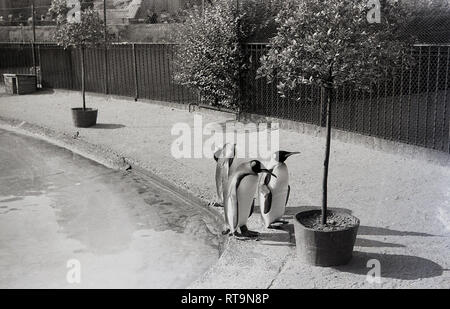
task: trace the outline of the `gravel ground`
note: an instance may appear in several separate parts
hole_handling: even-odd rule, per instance
[[[230,239],[218,263],[191,286],[195,288],[406,288],[450,288],[450,157],[413,147],[408,153],[375,149],[366,145],[333,140],[332,145],[329,180],[329,204],[334,208],[345,208],[361,220],[354,257],[349,265],[335,268],[311,267],[300,263],[295,256],[295,241],[290,223],[282,230],[268,230],[263,227],[258,208],[249,221],[249,228],[262,232],[259,241]],[[8,96],[0,90],[0,123],[3,128],[29,132],[44,137],[99,161],[108,163],[108,158],[116,157],[113,166],[120,167],[120,158],[149,170],[207,202],[215,200],[214,168],[216,163],[211,159],[174,159],[169,152],[175,137],[170,134],[173,124],[181,122],[192,126],[194,113],[177,108],[88,94],[88,106],[99,108],[99,124],[96,128],[76,129],[72,125],[69,107],[79,107],[80,93],[65,91],[47,91],[25,96]],[[300,210],[320,206],[324,141],[321,134],[313,136],[280,129],[280,145],[284,150],[301,151],[301,155],[287,160],[292,190],[287,212],[287,219]],[[369,283],[366,277],[369,270],[367,262],[376,258],[381,264],[381,283]],[[233,120],[233,116],[221,114],[203,113],[203,121],[224,124]],[[78,131],[79,137],[71,138]]]

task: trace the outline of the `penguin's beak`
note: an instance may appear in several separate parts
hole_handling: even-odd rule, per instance
[[[287,154],[286,157],[287,158],[293,155],[297,155],[301,153],[299,152],[291,152]]]
[[[267,173],[271,175],[276,178],[278,177],[275,175],[267,169],[261,169],[262,174],[263,173]]]

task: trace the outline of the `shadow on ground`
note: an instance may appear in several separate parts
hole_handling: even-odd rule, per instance
[[[354,251],[352,259],[349,264],[344,266],[334,267],[336,269],[343,272],[352,273],[362,275],[367,275],[369,269],[367,266],[367,262],[372,259],[375,259],[379,261],[381,266],[381,277],[386,278],[406,280],[414,280],[434,277],[442,275],[445,270],[439,264],[427,259],[415,256],[388,254],[368,253],[364,252]]]
[[[94,129],[115,129],[124,128],[125,126],[126,125],[118,124],[113,124],[99,123],[92,127]]]
[[[37,91],[29,95],[47,95],[55,93],[55,90],[51,88],[39,88]]]
[[[358,235],[371,235],[392,236],[413,236],[428,237],[432,237],[437,235],[435,235],[418,232],[405,231],[401,231],[384,228],[365,226],[360,226],[358,230]]]

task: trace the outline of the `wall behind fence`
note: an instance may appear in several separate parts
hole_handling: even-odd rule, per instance
[[[372,84],[371,91],[355,91],[350,84],[336,89],[336,103],[333,109],[333,126],[339,129],[430,148],[450,153],[449,126],[450,113],[449,74],[450,46],[416,46],[411,51],[417,63],[410,69],[405,66],[393,73],[393,78],[380,80]],[[86,81],[87,91],[112,94],[187,104],[198,102],[198,98],[194,91],[172,81],[174,51],[175,45],[169,44],[116,44],[108,47],[106,55],[104,48],[95,48],[86,50]],[[242,111],[256,114],[309,123],[323,126],[323,106],[324,98],[322,89],[318,86],[303,85],[300,90],[300,100],[280,97],[274,84],[267,84],[264,78],[256,79],[256,71],[259,66],[259,59],[268,50],[265,44],[249,44],[244,47],[249,60],[250,68],[243,82],[242,91],[245,101]],[[37,44],[37,64],[40,68],[43,86],[47,87],[77,90],[81,89],[80,50],[65,50],[52,44]],[[31,73],[32,61],[31,45],[25,44],[0,44],[0,73]]]

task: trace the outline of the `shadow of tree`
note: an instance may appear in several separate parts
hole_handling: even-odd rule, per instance
[[[388,278],[406,280],[414,280],[439,276],[443,274],[443,271],[447,271],[438,264],[430,260],[424,258],[413,256],[388,254],[370,253],[355,251],[352,259],[348,265],[335,267],[334,268],[340,271],[362,275],[366,275],[370,269],[367,266],[367,262],[372,259],[375,259],[379,261],[381,266],[381,278]]]
[[[437,236],[435,235],[418,232],[405,231],[391,230],[393,229],[375,227],[365,226],[360,226],[358,230],[358,234],[361,235],[372,235],[393,236],[417,236],[428,237]]]
[[[357,238],[356,241],[355,246],[364,247],[392,247],[390,248],[398,247],[402,247],[404,248],[405,246],[401,244],[399,244],[384,242],[373,240],[365,239],[361,238]]]

